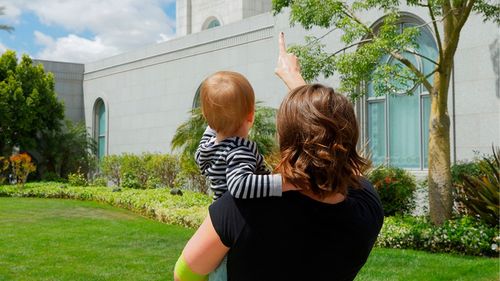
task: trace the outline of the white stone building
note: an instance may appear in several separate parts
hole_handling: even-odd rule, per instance
[[[287,43],[302,43],[306,34],[322,35],[327,31],[318,29],[307,32],[299,27],[290,28],[287,13],[274,17],[271,12],[271,0],[177,0],[177,38],[163,43],[147,46],[141,49],[85,64],[83,76],[83,103],[78,105],[79,99],[73,98],[72,108],[81,108],[84,113],[84,121],[98,142],[100,155],[149,152],[171,152],[170,141],[177,127],[189,117],[188,111],[192,108],[198,86],[205,77],[218,70],[230,70],[239,72],[246,76],[254,87],[256,98],[268,106],[277,107],[286,93],[286,88],[273,72],[277,58],[277,36],[282,30],[286,35]],[[473,15],[463,30],[455,59],[455,66],[449,96],[449,111],[452,124],[451,133],[452,161],[472,158],[475,151],[490,153],[492,143],[500,145],[500,112],[499,31],[494,23],[484,23],[480,17]],[[386,98],[367,98],[358,102],[358,115],[362,130],[362,142],[371,147],[375,162],[386,162],[412,170],[426,172],[428,104],[429,100],[426,92],[418,88],[414,97]],[[425,9],[405,8],[404,24],[421,24],[430,21]],[[422,33],[421,50],[431,55],[435,48],[434,37],[430,29]],[[329,48],[336,50],[342,48],[338,33],[333,32],[323,39]],[[375,23],[384,16],[381,12],[374,12],[362,16],[366,21]],[[337,78],[319,81],[335,87],[339,84]],[[430,66],[415,56],[416,63],[425,70]],[[56,72],[56,85],[62,82]],[[58,91],[63,98],[67,94]],[[41,62],[46,66],[52,62]]]

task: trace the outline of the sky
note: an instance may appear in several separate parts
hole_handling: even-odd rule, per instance
[[[145,46],[169,40],[175,36],[175,0],[0,0],[0,7],[4,7],[4,15],[0,15],[0,24],[6,24],[15,28],[11,33],[0,31],[0,54],[8,49],[15,50],[18,55],[27,54],[33,58],[38,59],[84,63],[94,61]]]

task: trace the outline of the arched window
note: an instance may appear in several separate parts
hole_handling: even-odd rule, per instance
[[[430,98],[429,94],[421,84],[413,89],[413,95],[402,94],[375,96],[372,83],[368,83],[368,89],[366,109],[366,136],[373,163],[378,164],[386,164],[403,168],[416,169],[426,169],[428,165],[428,146],[429,130]],[[418,48],[412,51],[423,56],[414,55],[408,51],[402,54],[426,75],[432,72],[435,66],[433,62],[423,58],[422,56],[436,60],[438,53],[434,37],[427,28],[422,28],[418,40]],[[389,56],[385,56],[380,63],[392,64],[400,63]],[[412,26],[417,26],[417,23],[404,22],[399,25],[401,29]],[[428,82],[433,83],[432,75]]]
[[[94,134],[96,139],[97,145],[97,154],[99,159],[101,159],[107,154],[106,147],[106,131],[107,133],[106,110],[105,105],[102,99],[96,101],[94,109],[95,123],[95,127]]]
[[[208,29],[220,26],[221,25],[219,21],[217,19],[213,19],[212,22],[211,20],[207,26],[207,30]]]
[[[200,94],[200,90],[201,84],[197,89],[195,95],[194,100],[193,98],[192,109],[199,108],[201,105]]]
[[[214,28],[220,26],[221,26],[221,22],[217,18],[212,16],[205,20],[204,25],[203,23],[202,30],[204,30]]]

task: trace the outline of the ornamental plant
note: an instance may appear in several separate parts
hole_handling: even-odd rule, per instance
[[[465,174],[460,176],[463,181],[463,185],[457,187],[458,200],[465,205],[469,212],[479,218],[483,221],[493,226],[498,227],[499,223],[500,203],[500,148],[493,148],[493,158],[484,157],[478,164],[478,168],[480,172],[479,176]]]
[[[416,183],[414,177],[404,170],[404,169],[393,167],[380,166],[370,172],[368,176],[370,180],[373,184],[380,197],[383,207],[385,216],[392,216],[398,214],[409,214],[414,207],[415,203],[413,199],[413,194],[416,188]]]
[[[0,156],[0,185],[3,184],[8,177],[9,162],[7,158]]]
[[[12,173],[15,180],[18,185],[24,186],[27,180],[28,175],[33,172],[36,171],[36,167],[32,160],[31,156],[26,153],[22,153],[13,155],[9,158],[12,168]]]
[[[87,178],[85,174],[83,174],[78,168],[78,170],[77,172],[68,174],[68,182],[70,185],[77,186],[87,186],[88,184]]]
[[[443,225],[439,226],[432,225],[427,217],[399,216],[395,216],[384,219],[384,224],[378,237],[375,246],[387,248],[422,250],[430,252],[437,252],[454,253],[464,255],[487,256],[498,256],[498,242],[500,241],[498,229],[490,226],[472,217],[462,217],[446,221]]]

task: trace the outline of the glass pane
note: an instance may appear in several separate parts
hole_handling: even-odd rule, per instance
[[[402,94],[407,95],[409,91],[413,89],[415,85],[413,81],[406,79],[404,82],[400,80],[398,80],[394,78],[394,80],[392,80],[391,84],[395,86],[398,92],[396,93],[391,93],[394,94]],[[402,52],[403,56],[407,59],[415,66],[418,68],[420,66],[417,57],[413,54],[406,52]],[[395,59],[391,59],[390,64],[393,65],[398,65],[400,66],[402,70],[408,70],[408,69],[404,64],[399,61]],[[413,74],[407,73],[403,74],[400,75],[408,76]]]
[[[430,96],[423,96],[422,99],[422,118],[423,122],[422,127],[422,131],[423,153],[423,164],[424,168],[428,168],[428,158],[429,136],[429,120],[431,107],[431,103]]]
[[[426,29],[422,29],[421,34],[418,41],[419,47],[418,52],[424,56],[429,58],[437,62],[438,55],[438,51],[433,37],[431,33]],[[435,64],[426,59],[423,58],[423,73],[426,75],[430,74],[435,68]],[[431,84],[433,83],[433,76],[430,76],[428,79]]]
[[[98,135],[100,136],[105,135],[106,131],[106,120],[105,111],[105,107],[103,102],[100,102],[98,112]]]
[[[385,163],[386,155],[385,128],[385,102],[384,101],[380,102],[368,103],[368,144],[369,150],[372,156],[372,160],[374,165]]]
[[[201,85],[197,88],[194,99],[193,100],[192,108],[194,109],[195,108],[199,108],[201,106],[200,93],[200,89]]]
[[[213,20],[208,24],[207,29],[213,28],[219,26],[220,26],[220,22],[216,19]]]
[[[102,159],[105,155],[105,138],[104,136],[100,136],[99,138],[98,136],[98,155],[99,159]]]
[[[367,96],[370,97],[375,97],[374,85],[372,81],[369,81],[367,84]],[[382,65],[390,63],[391,59],[390,55],[386,54],[384,55],[383,55],[379,61],[379,64]]]
[[[391,165],[403,168],[419,168],[420,164],[420,146],[419,107],[420,109],[419,102],[420,97],[417,93],[411,96],[389,96],[389,103],[389,160]]]
[[[375,97],[373,86],[373,84],[371,81],[367,83],[367,96],[370,97]]]

